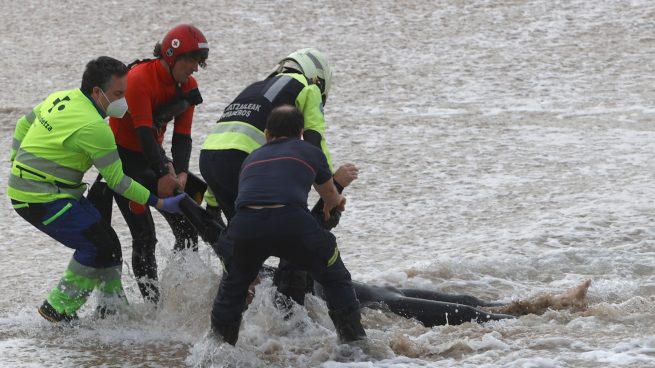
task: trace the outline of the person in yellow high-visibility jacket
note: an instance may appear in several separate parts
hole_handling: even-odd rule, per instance
[[[305,122],[303,139],[322,150],[333,173],[332,158],[325,139],[325,119],[322,111],[329,92],[332,75],[326,57],[319,51],[311,47],[295,51],[280,61],[275,71],[265,79],[254,83],[245,88],[226,108],[213,129],[203,143],[200,156],[200,170],[218,204],[229,221],[234,214],[234,204],[238,190],[238,176],[241,165],[246,156],[265,143],[264,131],[267,117],[275,107],[289,104],[298,108],[303,115]],[[338,183],[343,187],[348,185],[352,180],[344,177],[345,183]]]
[[[108,116],[122,116],[128,109],[123,95],[127,87],[127,67],[121,61],[103,56],[89,62],[86,66],[80,88],[55,92],[18,121],[14,134],[10,157],[12,163],[7,192],[17,213],[39,230],[75,251],[62,278],[38,310],[43,317],[52,322],[67,321],[77,318],[77,312],[94,289],[99,289],[103,302],[99,307],[101,312],[115,310],[116,306],[127,303],[121,281],[122,256],[120,242],[114,230],[101,217],[100,213],[83,195],[86,189],[83,176],[92,166],[96,167],[112,190],[137,203],[149,205],[166,212],[179,213],[179,202],[185,195],[161,199],[124,174],[112,132],[104,119]]]
[[[334,172],[332,158],[325,139],[325,121],[323,110],[330,90],[332,74],[328,61],[324,54],[315,48],[303,48],[295,51],[280,61],[273,72],[266,79],[253,83],[244,89],[225,109],[214,128],[204,141],[200,155],[199,168],[210,190],[210,194],[206,198],[209,212],[216,213],[212,204],[217,204],[229,221],[235,214],[235,203],[238,191],[238,177],[243,162],[250,153],[266,143],[264,132],[267,118],[274,108],[284,105],[295,106],[302,113],[304,120],[303,140],[319,148],[323,153],[328,163],[330,171],[334,173],[334,183],[340,192],[358,177],[358,168],[352,164],[342,165]],[[274,282],[281,292],[299,302],[303,303],[305,274],[282,259]],[[318,209],[317,216],[322,222],[322,210]],[[336,214],[331,221],[340,217]]]

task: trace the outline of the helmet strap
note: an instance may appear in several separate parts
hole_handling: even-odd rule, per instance
[[[160,60],[162,63],[167,69],[169,74],[175,83],[179,85],[179,84],[175,79],[172,70],[174,66],[177,61],[177,57],[176,60],[175,58],[172,64],[169,64],[165,59],[161,58]]]

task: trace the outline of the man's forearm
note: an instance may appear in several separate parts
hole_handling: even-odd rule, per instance
[[[191,154],[192,148],[192,140],[190,136],[176,133],[173,134],[171,151],[173,159],[173,164],[175,168],[176,173],[184,172],[188,172],[189,162]]]
[[[166,166],[166,162],[162,156],[162,149],[155,139],[152,129],[147,127],[140,127],[136,129],[140,144],[141,144],[142,151],[148,162],[151,167],[155,171],[157,178],[167,174],[168,170]]]
[[[328,180],[326,183],[319,185],[315,185],[316,190],[324,202],[324,207],[331,209],[335,207],[339,204],[341,197],[339,193],[332,180]]]

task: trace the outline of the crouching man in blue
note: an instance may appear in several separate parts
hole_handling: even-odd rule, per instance
[[[345,207],[345,198],[339,194],[332,180],[332,174],[322,151],[301,139],[304,123],[302,112],[293,106],[285,105],[274,109],[269,115],[265,132],[267,143],[250,154],[242,165],[239,181],[235,215],[219,241],[217,249],[224,263],[225,271],[211,313],[212,331],[234,346],[237,342],[242,313],[245,308],[249,285],[256,278],[263,263],[271,256],[282,258],[308,271],[315,280],[322,285],[330,316],[335,326],[340,341],[345,343],[365,339],[366,335],[361,323],[360,307],[351,280],[350,274],[341,260],[335,238],[329,231],[322,229],[307,208],[308,194],[313,184],[324,202],[324,214],[326,221],[333,207],[343,211]]]

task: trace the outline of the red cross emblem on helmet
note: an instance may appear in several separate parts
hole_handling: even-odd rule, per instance
[[[189,24],[180,24],[171,29],[164,37],[161,44],[162,46],[162,56],[168,65],[172,66],[180,55],[202,50],[209,50],[209,45],[206,38],[200,30],[194,26]]]

